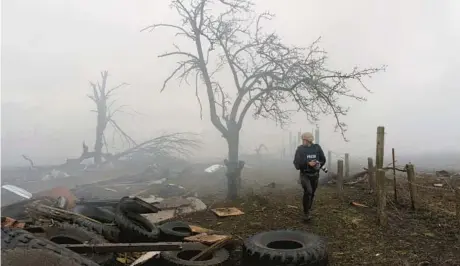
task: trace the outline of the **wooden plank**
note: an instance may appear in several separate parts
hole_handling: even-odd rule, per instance
[[[338,168],[337,173],[336,185],[337,187],[337,194],[339,199],[342,200],[344,199],[343,182],[343,164],[343,160],[338,160],[337,165]]]
[[[377,189],[377,205],[378,220],[380,225],[382,226],[386,226],[388,222],[387,216],[385,211],[386,205],[386,194],[385,175],[385,171],[381,169],[378,169],[376,173]]]
[[[212,232],[213,230],[205,228],[195,225],[189,225],[193,233],[197,234],[208,233]]]
[[[210,234],[203,233],[197,235],[191,236],[184,238],[185,241],[192,242],[197,242],[202,243],[207,245],[211,245],[215,243],[226,239],[230,238],[232,237],[228,235]]]
[[[379,126],[377,129],[377,135],[376,152],[376,156],[375,167],[377,170],[383,168],[384,158],[384,142],[385,130],[383,126]]]
[[[227,208],[217,208],[210,210],[213,212],[218,216],[220,217],[237,216],[242,215],[245,213],[243,212],[237,208],[233,207],[229,207]]]

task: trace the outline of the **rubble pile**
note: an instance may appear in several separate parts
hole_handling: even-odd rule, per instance
[[[173,261],[178,260],[179,252],[194,252],[194,257],[203,251],[210,252],[207,245],[211,245],[219,241],[229,243],[231,236],[209,238],[203,237],[203,229],[175,219],[176,215],[203,210],[208,207],[196,197],[177,197],[163,198],[151,196],[145,199],[133,196],[125,196],[118,200],[76,200],[75,196],[71,195],[70,190],[65,191],[61,189],[49,191],[2,208],[2,255],[13,256],[12,250],[33,250],[38,249],[53,253],[52,257],[61,256],[71,257],[75,265],[143,265],[152,260]],[[214,251],[219,259],[229,260],[228,252],[223,248],[226,244]],[[186,239],[197,235],[202,237]]]
[[[281,231],[265,232],[264,243],[258,238],[247,239],[244,243],[242,239],[227,232],[218,232],[182,221],[180,217],[191,213],[209,210],[207,206],[196,193],[174,183],[185,177],[192,167],[184,164],[184,170],[152,165],[137,174],[119,174],[117,178],[103,179],[95,178],[92,183],[75,180],[75,172],[69,175],[62,171],[37,171],[41,177],[17,183],[2,184],[2,194],[9,193],[15,197],[11,203],[2,206],[2,264],[12,266],[34,265],[38,261],[47,261],[44,265],[112,266],[131,265],[143,266],[152,265],[200,265],[204,266],[225,265],[241,265],[240,261],[250,261],[249,265],[293,265],[310,265],[305,262],[318,260],[322,263],[328,260],[324,249],[319,249],[323,254],[310,253],[311,246],[307,245],[309,236],[302,236],[302,232]],[[32,193],[18,186],[37,181],[43,184],[61,179],[74,180],[76,185],[73,190],[61,185],[54,188]],[[271,247],[271,242],[295,240],[296,236],[306,243],[295,252]],[[210,210],[218,217],[225,217],[246,214],[237,208],[218,208]],[[223,170],[224,165],[196,166],[202,174],[212,178]],[[104,175],[100,167],[97,176]],[[83,169],[88,172],[88,166]]]
[[[30,198],[2,207],[2,218],[1,222],[2,234],[2,264],[12,266],[21,266],[36,265],[32,262],[47,260],[45,265],[108,266],[135,265],[139,266],[156,265],[208,266],[227,265],[327,265],[327,254],[323,240],[315,235],[302,232],[283,230],[263,232],[243,241],[239,237],[223,232],[218,232],[179,220],[182,215],[209,209],[205,203],[196,197],[175,196],[163,198],[153,195],[149,197],[125,196],[118,199],[78,199],[70,190],[60,187],[34,195]],[[218,217],[240,216],[246,214],[236,207],[210,209]],[[294,250],[283,248],[275,243],[298,244]],[[314,240],[314,245],[307,244]]]

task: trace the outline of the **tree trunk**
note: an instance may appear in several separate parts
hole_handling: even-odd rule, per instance
[[[239,154],[239,130],[229,130],[228,138],[226,138],[228,145],[228,160],[225,160],[225,164],[227,168],[227,172],[226,174],[228,182],[228,191],[227,198],[230,200],[235,200],[238,195],[238,189],[241,188],[241,173],[244,166],[244,162],[238,160]]]
[[[102,153],[103,143],[102,138],[103,140],[103,134],[101,134],[101,131],[98,126],[96,130],[96,139],[95,144],[94,163],[96,164],[100,164],[102,161]]]
[[[94,151],[94,163],[99,165],[102,161],[103,136],[106,126],[107,122],[107,118],[105,102],[103,102],[100,104],[104,106],[98,106],[97,124],[96,129],[96,137]]]

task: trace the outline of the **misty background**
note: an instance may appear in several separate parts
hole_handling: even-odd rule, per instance
[[[185,84],[171,83],[164,92],[160,93],[163,82],[173,69],[176,63],[173,58],[157,58],[159,54],[173,50],[174,31],[139,32],[142,28],[155,23],[174,23],[179,20],[174,11],[169,9],[169,1],[75,0],[4,0],[2,5],[1,96],[1,124],[2,166],[29,165],[20,155],[27,154],[38,164],[63,163],[66,158],[80,156],[82,140],[92,147],[95,139],[96,114],[90,111],[95,105],[86,95],[91,92],[89,81],[98,81],[102,70],[109,70],[109,88],[125,81],[131,85],[116,93],[117,104],[130,106],[133,115],[119,114],[116,118],[119,125],[136,140],[144,140],[166,132],[189,131],[200,133],[204,143],[195,158],[226,157],[227,144],[210,122],[206,103],[201,120],[194,88]],[[319,125],[321,132],[320,143],[324,149],[340,153],[349,152],[352,158],[375,156],[376,126],[386,126],[386,154],[390,155],[393,146],[398,157],[421,162],[427,167],[441,167],[450,168],[460,164],[460,89],[455,75],[460,67],[460,1],[413,0],[399,1],[393,0],[355,1],[323,0],[292,0],[288,1],[256,0],[258,12],[268,10],[276,14],[276,18],[266,26],[266,30],[276,30],[284,39],[285,43],[305,47],[321,36],[321,47],[329,53],[329,63],[333,68],[348,70],[355,66],[366,67],[388,65],[386,72],[379,73],[365,83],[374,93],[358,93],[368,97],[368,102],[349,101],[351,111],[344,120],[348,125],[347,137],[350,142],[345,142],[339,132],[334,132],[335,120],[331,117],[324,117]],[[284,129],[277,127],[274,122],[267,120],[255,120],[247,115],[241,134],[241,153],[252,153],[259,144],[264,143],[271,153],[279,153],[288,140],[289,132],[310,131],[314,128],[301,112],[292,117],[293,123]],[[123,149],[119,142],[111,146],[109,133],[109,145],[112,150]]]

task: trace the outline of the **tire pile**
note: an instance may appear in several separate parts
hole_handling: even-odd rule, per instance
[[[69,244],[139,243],[148,242],[181,242],[186,237],[191,236],[193,232],[188,224],[180,221],[173,221],[158,225],[153,224],[140,214],[154,211],[151,205],[139,199],[126,197],[121,199],[118,205],[111,210],[94,207],[82,208],[77,212],[97,221],[82,218],[69,221],[54,222],[45,228],[42,237],[36,236],[25,230],[6,228],[2,228],[1,264],[11,266],[34,266],[39,265],[62,266],[113,266],[124,265],[117,259],[118,255],[113,253],[105,253],[77,254],[59,244]],[[328,257],[325,239],[307,232],[283,230],[262,232],[246,239],[242,245],[241,256],[234,256],[238,253],[223,248],[215,251],[208,256],[200,260],[193,261],[189,260],[209,247],[199,243],[188,243],[179,251],[167,251],[161,252],[161,259],[154,265],[177,266],[204,266],[235,265],[237,260],[239,265],[255,266],[296,265],[310,265],[321,266],[328,265]]]

